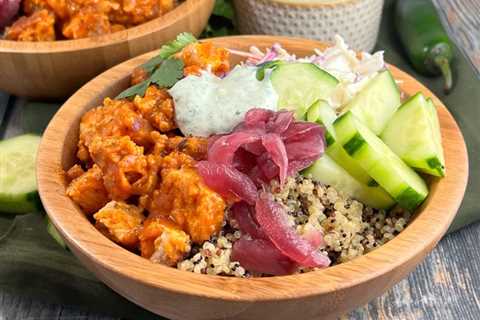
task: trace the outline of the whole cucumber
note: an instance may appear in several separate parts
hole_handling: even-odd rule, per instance
[[[445,89],[448,93],[452,86],[452,80],[451,63],[454,56],[452,43],[445,31],[441,23],[436,10],[431,0],[397,0],[395,10],[395,23],[398,34],[410,61],[415,69],[419,72],[425,75],[438,75],[442,74],[445,80]]]

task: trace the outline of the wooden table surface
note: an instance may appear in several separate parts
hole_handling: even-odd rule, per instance
[[[385,294],[351,313],[342,319],[370,319],[423,320],[450,319],[475,320],[480,319],[480,245],[480,222],[445,237],[420,266],[406,278]],[[453,39],[469,59],[480,77],[480,0],[434,0],[440,12],[441,17]],[[93,313],[75,306],[49,304],[19,296],[13,296],[0,291],[0,320],[48,320],[52,319],[63,320],[120,320],[109,316]],[[0,129],[1,136],[12,136],[20,133],[18,127],[21,116],[20,106],[24,103],[23,99],[15,99],[0,92],[0,124],[4,120]],[[7,104],[11,107],[6,115]]]

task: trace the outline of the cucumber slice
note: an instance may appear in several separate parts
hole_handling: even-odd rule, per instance
[[[340,144],[336,143],[335,139],[335,131],[333,127],[333,123],[336,119],[336,114],[332,107],[324,100],[318,100],[307,110],[307,121],[323,124],[326,128],[326,141],[328,146],[326,153],[337,163],[351,175],[361,183],[371,186],[376,186],[377,184],[368,174],[365,170],[358,165],[346,152]]]
[[[26,213],[39,210],[41,207],[37,191],[35,169],[36,154],[40,140],[39,136],[27,134],[3,141],[0,141],[0,212],[17,213]]]
[[[443,176],[444,176],[446,172],[444,154],[442,143],[442,139],[441,134],[439,119],[436,107],[433,102],[429,97],[427,100],[427,106],[430,112],[429,113],[433,131],[434,137],[434,142],[436,143],[437,153],[440,162],[443,170],[442,169]]]
[[[394,152],[408,165],[418,171],[437,176],[444,176],[443,150],[441,149],[441,145],[439,128],[435,129],[435,121],[438,121],[435,109],[430,107],[422,93],[417,93],[403,104],[391,119],[382,133],[381,138],[385,143]]]
[[[376,184],[369,174],[346,152],[340,143],[335,142],[326,149],[326,153],[338,164],[343,168],[353,177],[358,181],[363,184],[372,186]]]
[[[382,187],[405,209],[412,211],[422,203],[428,194],[428,189],[424,180],[414,171],[409,167],[381,140],[359,120],[355,118],[352,112],[347,112],[334,122],[334,126],[337,138],[337,142],[341,144],[346,152]]]
[[[327,155],[325,153],[321,158],[314,162],[313,165],[306,169],[302,174],[306,176],[311,176],[312,179],[326,185],[332,186],[338,190],[353,198],[358,200],[363,203],[372,207],[380,209],[387,209],[393,206],[395,202],[388,194],[385,190],[378,186],[374,187],[370,187],[357,181],[350,174]]]
[[[65,249],[67,249],[66,243],[65,242],[62,237],[59,233],[58,231],[47,216],[45,218],[47,226],[47,231],[50,235],[59,245]]]
[[[276,91],[279,96],[278,105],[279,109],[285,109],[295,111],[297,119],[304,119],[307,108],[313,104],[316,100],[328,98],[333,90],[338,85],[338,80],[328,73],[312,63],[288,63],[277,66],[271,73],[271,82]]]
[[[333,143],[328,144],[328,148],[326,149],[326,153],[338,164],[360,183],[370,186],[377,186],[378,184],[344,149],[341,144],[334,140]],[[332,131],[332,137],[336,139],[335,129],[332,123],[331,133]]]
[[[345,110],[350,111],[372,131],[377,135],[381,133],[390,119],[401,104],[400,96],[400,92],[391,73],[387,69],[377,75],[346,105]]]
[[[337,117],[336,113],[332,107],[324,100],[318,100],[308,108],[306,117],[308,122],[315,122],[324,126],[326,130],[325,138],[326,138],[327,145],[332,145],[335,141],[335,136],[333,128],[333,123]]]

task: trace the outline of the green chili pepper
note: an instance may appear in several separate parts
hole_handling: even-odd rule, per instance
[[[427,75],[438,75],[442,74],[445,80],[445,91],[448,92],[452,86],[452,77],[451,64],[453,57],[453,46],[441,23],[434,6],[430,0],[397,0],[395,11],[395,22],[397,31],[405,49],[409,59],[416,70],[421,73]]]

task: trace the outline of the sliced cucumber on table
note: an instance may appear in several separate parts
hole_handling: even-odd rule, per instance
[[[279,97],[278,104],[279,109],[285,109],[295,111],[297,119],[304,119],[308,107],[319,99],[327,99],[339,82],[335,77],[312,63],[285,63],[277,66],[271,73],[271,82]]]
[[[325,136],[327,145],[332,145],[335,141],[335,137],[333,127],[333,123],[337,117],[335,110],[333,109],[327,101],[319,99],[315,102],[308,108],[306,117],[307,121],[311,122],[315,122],[324,126],[326,130]]]
[[[15,213],[26,213],[36,211],[41,208],[40,202],[37,191],[35,168],[36,154],[40,140],[39,136],[27,134],[6,140],[0,141],[0,212]]]
[[[356,118],[352,112],[347,112],[337,119],[334,124],[337,142],[341,144],[346,152],[382,187],[405,209],[412,211],[424,201],[428,194],[428,189],[425,182],[414,170],[409,167],[379,138],[359,120]]]
[[[67,249],[66,243],[65,242],[60,234],[56,228],[48,217],[49,216],[45,216],[46,225],[47,231],[50,235],[59,245],[65,249]]]
[[[403,104],[393,116],[382,133],[381,138],[390,149],[394,152],[407,164],[416,170],[435,176],[444,176],[444,170],[445,168],[441,143],[440,130],[438,123],[438,119],[434,105],[428,102],[421,93],[417,93]]]
[[[326,185],[330,185],[351,197],[358,200],[363,203],[375,208],[382,209],[387,209],[393,206],[395,202],[384,189],[378,186],[374,187],[370,187],[359,182],[354,178],[343,168],[334,161],[328,155],[324,154],[321,158],[315,161],[312,166],[311,166],[302,173],[306,176],[311,176],[312,179]]]
[[[400,92],[391,73],[387,70],[385,70],[376,75],[345,107],[345,111],[350,111],[374,133],[377,135],[381,133],[390,119],[401,104],[400,96]]]

